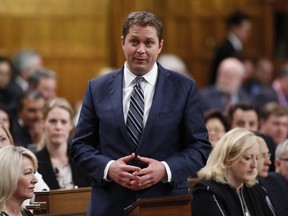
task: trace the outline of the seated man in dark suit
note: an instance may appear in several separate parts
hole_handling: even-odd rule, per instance
[[[19,145],[30,148],[28,147],[30,146],[28,145],[38,143],[36,142],[40,140],[33,140],[33,129],[35,129],[35,124],[39,124],[42,119],[42,110],[45,103],[45,99],[43,97],[39,92],[33,92],[35,91],[26,93],[22,99],[18,108],[18,114],[17,118],[13,119],[12,122],[12,131],[14,140],[16,145]],[[40,127],[36,127],[36,129],[40,129]]]
[[[288,63],[287,63],[280,69],[278,77],[274,80],[271,87],[269,86],[262,88],[261,92],[255,97],[255,102],[257,106],[259,108],[270,102],[276,102],[285,107],[288,107]]]

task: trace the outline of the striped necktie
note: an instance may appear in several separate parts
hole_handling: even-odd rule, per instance
[[[144,106],[144,94],[143,90],[141,86],[141,82],[145,79],[142,77],[136,77],[135,79],[136,83],[132,91],[131,97],[130,100],[130,104],[127,117],[126,125],[128,133],[129,136],[132,142],[136,145],[138,145],[139,141],[140,140],[143,128],[143,124]]]

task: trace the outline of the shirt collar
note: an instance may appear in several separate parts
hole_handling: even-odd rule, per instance
[[[242,43],[241,41],[235,34],[231,33],[228,35],[228,40],[230,41],[232,45],[237,51],[241,51],[242,49]]]
[[[153,68],[147,73],[143,76],[141,77],[145,78],[146,82],[148,82],[151,86],[155,86],[157,78],[158,72],[158,67],[155,61]],[[133,85],[134,83],[133,82],[137,76],[130,71],[127,66],[125,61],[124,68],[124,86],[125,86]]]

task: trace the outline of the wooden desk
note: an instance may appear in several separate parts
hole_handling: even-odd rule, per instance
[[[187,195],[183,196],[161,197],[157,198],[141,199],[138,200],[130,206],[125,210],[125,216],[156,216],[154,215],[161,216],[191,216],[191,196]]]
[[[43,214],[43,208],[41,214],[37,213],[37,208],[33,209],[35,215],[56,216],[64,215],[77,216],[85,216],[89,202],[91,191],[91,187],[85,188],[71,189],[67,190],[65,189],[57,190],[53,190],[45,192],[35,192],[35,202],[45,202],[47,210]]]

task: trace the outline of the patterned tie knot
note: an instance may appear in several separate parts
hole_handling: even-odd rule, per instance
[[[143,77],[136,77],[135,80],[136,84],[134,84],[138,87],[142,86],[141,85],[141,82],[145,80],[144,79]]]

